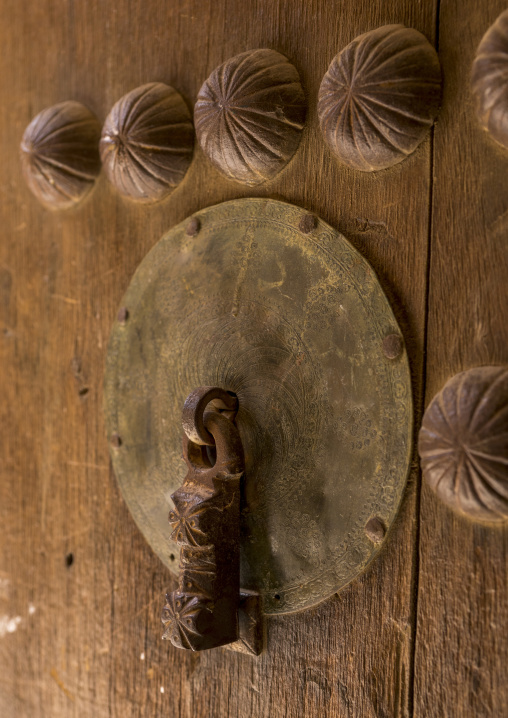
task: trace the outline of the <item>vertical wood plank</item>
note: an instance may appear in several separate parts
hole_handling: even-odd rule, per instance
[[[436,127],[434,143],[434,173],[425,402],[429,401],[452,374],[481,364],[502,364],[508,362],[508,185],[506,180],[508,156],[477,124],[469,86],[470,67],[482,35],[507,5],[499,0],[481,3],[470,0],[442,0],[439,21],[439,52],[444,72],[445,86],[442,111]],[[508,649],[508,528],[482,526],[454,515],[423,485],[422,491],[415,690],[415,715],[427,718],[442,716],[491,718],[508,715],[508,684],[506,671]]]
[[[309,208],[342,231],[374,266],[395,310],[408,346],[417,407],[421,404],[430,180],[430,141],[425,141],[409,159],[389,170],[372,175],[350,171],[332,159],[320,136],[316,114],[316,91],[332,57],[358,34],[386,23],[400,22],[418,28],[433,42],[435,0],[345,0],[339,4],[316,0],[238,0],[126,1],[1,0],[0,171],[2,241],[0,245],[0,356],[1,360],[0,513],[3,526],[0,548],[0,616],[17,619],[16,630],[0,637],[0,714],[6,718],[138,716],[297,718],[308,716],[355,718],[403,717],[411,713],[416,541],[416,462],[401,511],[386,548],[366,574],[329,601],[305,614],[274,618],[268,622],[269,648],[259,659],[219,650],[191,656],[160,642],[159,608],[172,581],[145,543],[122,502],[110,470],[101,409],[103,368],[108,334],[121,297],[141,259],[166,229],[201,207],[246,195],[271,196]],[[272,182],[251,191],[222,178],[198,150],[184,183],[162,204],[146,209],[121,200],[101,177],[93,194],[82,206],[68,213],[48,213],[29,195],[20,175],[17,147],[26,123],[42,108],[68,98],[84,102],[103,120],[114,102],[133,87],[155,79],[175,85],[191,106],[204,79],[215,66],[238,52],[266,45],[285,53],[300,71],[310,107],[300,149],[285,171]]]

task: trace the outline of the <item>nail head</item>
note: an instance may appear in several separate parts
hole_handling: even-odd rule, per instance
[[[199,233],[201,226],[200,220],[196,217],[192,217],[188,223],[186,229],[186,233],[188,236],[195,237]]]
[[[389,359],[394,359],[398,358],[401,354],[403,349],[403,342],[401,337],[397,334],[390,334],[384,338],[382,346],[384,355]]]
[[[315,215],[309,213],[304,215],[303,215],[299,223],[299,228],[303,233],[308,234],[315,230],[317,225],[317,219]]]
[[[110,441],[111,441],[111,445],[115,448],[119,448],[122,444],[122,442],[121,438],[118,433],[112,433]]]
[[[127,308],[122,306],[118,312],[117,318],[120,323],[125,323],[127,320],[129,316],[129,312]]]
[[[365,531],[367,536],[372,542],[376,544],[381,542],[384,538],[386,533],[386,529],[382,521],[377,517],[372,517],[367,523],[365,527]]]

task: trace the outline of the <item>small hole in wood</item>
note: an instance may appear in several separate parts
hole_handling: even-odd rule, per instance
[[[280,601],[281,599],[280,595],[275,593],[274,598],[276,601]]]
[[[65,563],[68,568],[69,568],[73,565],[74,559],[73,553],[68,553],[65,558]]]
[[[170,559],[171,561],[175,561],[175,556],[174,554],[170,554]]]

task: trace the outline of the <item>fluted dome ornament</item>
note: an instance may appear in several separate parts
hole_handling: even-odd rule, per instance
[[[162,83],[154,82],[138,87],[121,98],[113,107],[105,121],[100,142],[100,153],[107,177],[121,195],[132,200],[142,202],[153,202],[161,200],[177,187],[184,177],[192,159],[194,139],[194,132],[190,113],[181,95],[173,88]]]
[[[460,373],[451,378],[434,398],[425,413],[420,431],[418,448],[424,477],[436,494],[455,511],[481,521],[492,522],[508,520],[508,368],[500,366],[485,366],[471,369]]]
[[[320,126],[325,139],[333,153],[348,166],[361,171],[374,171],[384,169],[402,161],[416,149],[431,128],[439,110],[441,95],[441,68],[436,51],[424,36],[416,30],[399,25],[387,25],[361,35],[354,40],[333,59],[321,83],[318,98],[318,114]]]
[[[239,54],[215,69],[200,89],[194,112],[194,118],[198,140],[204,152],[215,166],[230,179],[251,186],[257,185],[273,178],[284,168],[298,148],[306,114],[306,103],[298,72],[285,56],[271,49],[259,49]]]
[[[505,10],[497,19],[484,35],[479,45],[472,69],[471,86],[476,105],[477,116],[483,128],[503,147],[508,148],[508,10]]]
[[[42,204],[53,210],[67,209],[79,203],[93,187],[101,168],[98,145],[100,136],[100,125],[94,114],[79,102],[65,101],[43,110],[32,120],[25,130],[20,147],[22,171],[29,188]]]

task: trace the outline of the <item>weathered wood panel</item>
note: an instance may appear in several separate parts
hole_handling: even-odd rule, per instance
[[[426,404],[451,376],[475,365],[508,363],[508,186],[507,182],[508,156],[477,124],[469,84],[471,64],[482,35],[507,5],[499,0],[482,3],[466,0],[442,1],[439,23],[439,52],[444,71],[445,87],[442,112],[435,130],[434,169],[426,382]],[[506,669],[508,657],[508,529],[499,527],[486,527],[453,515],[424,484],[422,490],[415,693],[415,715],[427,718],[442,716],[491,718],[508,715],[508,685]]]
[[[319,134],[315,105],[320,81],[333,55],[360,33],[385,23],[401,22],[419,29],[433,42],[435,1],[348,0],[338,3],[302,0],[230,0],[81,2],[1,0],[0,170],[2,239],[0,243],[1,475],[0,615],[13,619],[0,639],[0,712],[5,718],[135,716],[240,716],[275,717],[330,716],[374,718],[411,714],[413,633],[415,629],[416,471],[412,474],[402,510],[386,549],[366,575],[331,600],[308,613],[270,620],[268,652],[256,659],[221,650],[189,656],[160,641],[159,611],[171,580],[143,540],[122,503],[110,468],[101,412],[102,377],[107,338],[119,301],[138,263],[166,229],[201,207],[243,195],[270,196],[303,205],[343,231],[375,267],[403,328],[411,360],[417,406],[422,387],[430,183],[430,140],[425,141],[407,161],[375,175],[350,171],[333,160]],[[183,183],[167,201],[150,209],[120,200],[101,175],[94,193],[74,212],[51,214],[38,205],[22,182],[17,147],[27,122],[42,108],[70,97],[85,103],[102,121],[115,101],[131,88],[154,79],[174,85],[192,105],[201,84],[215,66],[238,52],[265,45],[286,54],[299,70],[310,107],[300,149],[282,174],[270,183],[250,191],[220,177],[199,150]]]

